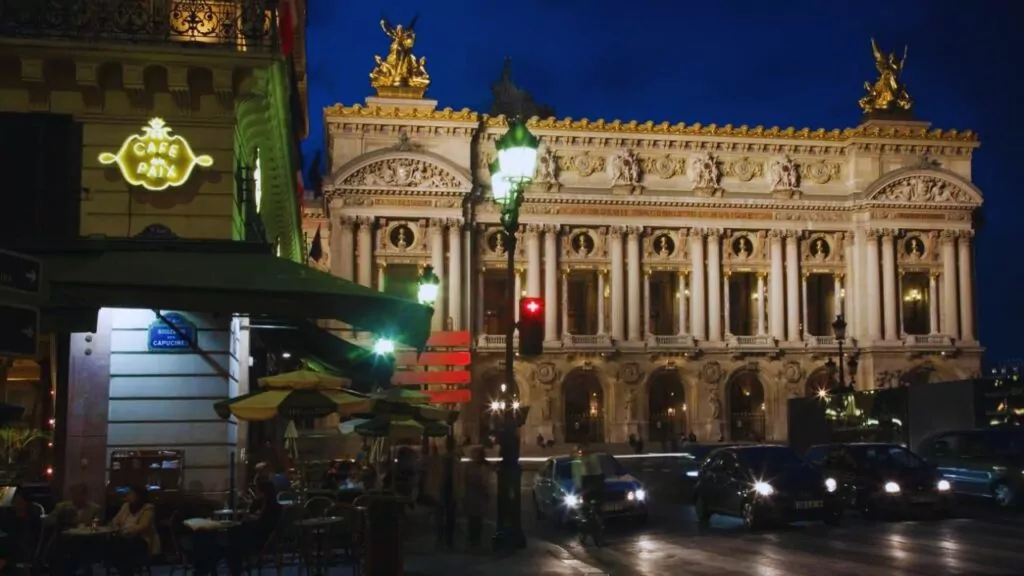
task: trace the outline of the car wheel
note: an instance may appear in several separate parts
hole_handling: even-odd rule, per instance
[[[703,496],[698,495],[695,502],[695,509],[698,520],[701,524],[705,525],[709,523],[711,517],[711,513]]]
[[[760,528],[761,523],[754,505],[753,501],[748,501],[743,504],[742,511],[742,517],[745,527],[749,530],[756,530]]]
[[[1008,484],[1004,482],[999,482],[993,489],[993,495],[998,505],[1003,508],[1008,508],[1015,507],[1018,503],[1018,491]]]
[[[540,521],[545,519],[545,514],[538,501],[536,493],[533,493],[532,496],[533,504],[535,512],[535,516],[536,520]]]

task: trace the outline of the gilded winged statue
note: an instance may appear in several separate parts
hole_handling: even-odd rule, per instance
[[[408,26],[398,25],[393,27],[386,18],[380,21],[381,28],[391,41],[387,56],[383,58],[375,54],[376,66],[370,74],[371,86],[378,90],[378,94],[384,96],[405,90],[422,94],[430,84],[430,78],[425,68],[426,64],[426,57],[417,59],[412,52],[416,38],[414,29],[417,18],[414,17]]]
[[[913,102],[901,78],[902,73],[907,56],[906,47],[902,59],[897,59],[895,51],[885,55],[880,49],[873,38],[871,42],[876,68],[880,74],[874,84],[865,81],[865,87],[867,94],[860,99],[859,104],[863,111],[867,113],[878,111],[900,111],[907,112],[912,108]]]

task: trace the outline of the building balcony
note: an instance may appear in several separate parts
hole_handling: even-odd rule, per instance
[[[665,349],[670,350],[689,349],[693,349],[697,347],[695,340],[691,335],[664,335],[648,334],[646,343],[649,349]]]
[[[730,334],[726,336],[726,347],[739,352],[775,352],[778,348],[778,342],[774,337],[767,335],[738,335]]]
[[[938,334],[918,335],[912,335],[908,334],[904,336],[904,343],[905,347],[923,350],[948,350],[954,348],[954,339],[950,336]]]
[[[23,38],[185,46],[208,50],[269,52],[278,49],[279,35],[275,3],[260,0],[0,0],[0,36]]]
[[[490,351],[495,350],[502,350],[506,348],[507,336],[503,334],[481,334],[477,339],[477,349]],[[513,338],[513,346],[518,348],[518,336]]]
[[[563,334],[562,339],[562,347],[567,349],[606,350],[610,350],[614,348],[612,339],[609,335],[605,334],[588,335],[578,334]]]

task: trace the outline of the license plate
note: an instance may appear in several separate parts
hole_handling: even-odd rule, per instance
[[[931,503],[936,501],[936,498],[932,495],[916,495],[911,497],[911,501],[914,503]]]
[[[795,509],[801,510],[808,509],[812,509],[823,508],[824,504],[823,500],[811,500],[807,501],[799,501],[795,503]]]
[[[625,509],[625,503],[605,503],[602,507],[604,511],[609,512],[616,512]]]

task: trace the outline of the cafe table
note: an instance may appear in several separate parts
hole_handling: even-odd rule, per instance
[[[241,522],[230,520],[217,520],[205,518],[193,518],[182,521],[182,524],[194,532],[224,531],[239,526]]]
[[[345,519],[341,517],[317,517],[296,521],[294,525],[302,530],[311,532],[314,536],[314,558],[315,562],[311,573],[315,576],[321,576],[326,573],[327,563],[323,548],[326,534],[330,528],[343,522]]]

